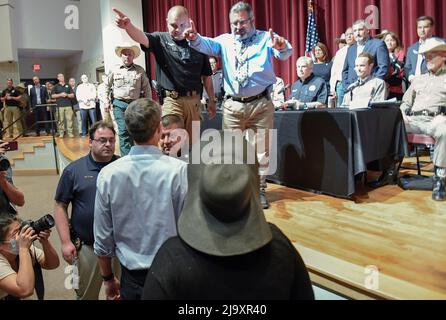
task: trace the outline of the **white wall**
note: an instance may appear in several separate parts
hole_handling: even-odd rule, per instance
[[[25,58],[21,57],[19,60],[20,78],[23,79],[31,79],[35,74],[33,71],[33,64],[40,64],[41,68],[37,75],[41,78],[56,78],[58,73],[66,73],[66,59],[62,58]]]
[[[134,43],[124,30],[118,28],[114,25],[115,15],[111,8],[115,7],[128,15],[134,25],[142,29],[143,29],[142,4],[141,0],[128,0],[124,1],[120,0],[101,0],[101,8],[102,30],[103,38],[104,60],[105,70],[107,73],[117,65],[121,63],[120,58],[116,56],[115,51],[114,52],[116,46],[124,43]],[[138,59],[135,59],[135,63],[140,65],[145,68],[145,55],[143,52]]]
[[[14,21],[15,28],[14,32],[14,36],[17,40],[17,48],[36,49],[79,50],[81,47],[81,36],[80,29],[69,30],[65,28],[65,19],[69,15],[65,13],[65,8],[70,5],[77,6],[79,10],[80,1],[56,0],[15,0]],[[96,2],[97,0],[89,0]]]
[[[101,20],[100,1],[98,0],[81,0],[80,13],[81,48],[83,49],[82,61],[91,60],[103,55],[103,48]]]
[[[12,17],[14,9],[8,0],[0,0],[0,37],[1,41],[0,50],[0,62],[4,62],[16,60],[17,58],[15,42],[11,36]]]

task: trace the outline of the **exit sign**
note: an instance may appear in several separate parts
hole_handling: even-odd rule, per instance
[[[34,72],[39,71],[41,67],[40,64],[34,64],[33,66],[33,70]]]

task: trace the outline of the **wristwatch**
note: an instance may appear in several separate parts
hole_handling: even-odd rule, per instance
[[[114,279],[114,274],[112,273],[106,276],[102,276],[103,281],[106,282],[110,281],[110,280]]]

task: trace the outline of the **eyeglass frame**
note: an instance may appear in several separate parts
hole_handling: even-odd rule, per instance
[[[253,18],[249,18],[245,20],[234,21],[236,22],[230,22],[230,25],[233,27],[238,27],[238,25],[242,26],[246,26],[247,24],[253,20]]]
[[[111,144],[115,144],[116,142],[116,138],[111,138],[109,139],[102,137],[98,139],[90,139],[97,142],[98,142],[103,145],[106,145],[108,141]],[[106,141],[101,141],[101,140],[105,140]],[[113,143],[112,141],[113,139]]]

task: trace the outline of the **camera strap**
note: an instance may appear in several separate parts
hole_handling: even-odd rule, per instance
[[[45,291],[43,278],[42,269],[39,262],[36,260],[35,264],[33,266],[35,277],[35,288],[36,294],[39,300],[43,300],[44,298]]]

